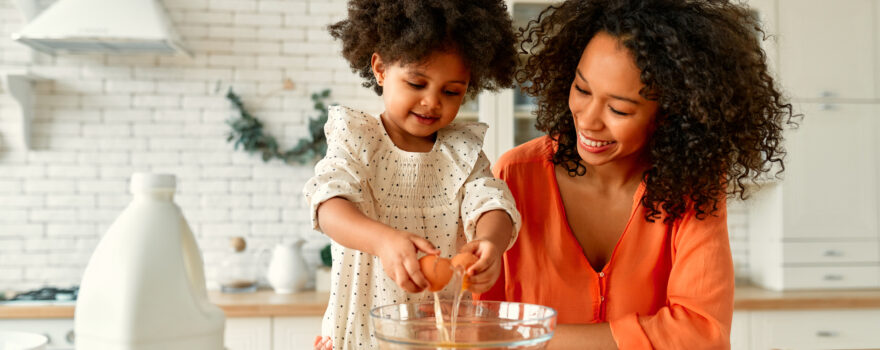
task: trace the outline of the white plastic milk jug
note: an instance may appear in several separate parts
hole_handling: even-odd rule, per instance
[[[194,237],[178,206],[173,202],[175,179],[174,175],[137,173],[131,177],[130,190],[134,197],[99,242],[87,266],[81,283],[75,310],[76,349],[82,350],[223,350],[224,312],[208,300],[202,258]]]

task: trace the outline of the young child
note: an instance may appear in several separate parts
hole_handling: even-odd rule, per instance
[[[377,341],[371,329],[369,313],[373,307],[389,304],[423,301],[429,294],[414,294],[429,286],[418,264],[419,252],[449,257],[461,251],[473,252],[479,260],[467,270],[471,291],[486,291],[498,278],[502,253],[514,243],[520,218],[506,184],[492,176],[489,161],[481,149],[487,125],[479,123],[452,124],[466,95],[474,98],[479,91],[511,86],[516,63],[515,37],[507,10],[502,0],[456,0],[433,2],[417,0],[350,0],[348,18],[329,27],[332,36],[343,41],[343,56],[383,100],[385,109],[378,117],[344,107],[331,107],[325,130],[328,142],[327,156],[315,166],[315,175],[303,188],[311,211],[313,226],[332,238],[332,293],[315,348],[360,349],[377,348]],[[456,291],[449,285],[440,294],[450,298]]]

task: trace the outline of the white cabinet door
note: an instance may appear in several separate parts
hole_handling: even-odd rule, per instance
[[[805,116],[799,128],[789,133],[786,143],[788,154],[784,175],[782,200],[784,239],[808,238],[843,239],[873,238],[878,236],[877,227],[878,200],[877,145],[875,140],[877,135],[876,106],[864,104],[838,104],[832,105],[804,104]]]
[[[262,317],[260,318],[227,318],[224,340],[225,346],[227,350],[272,350],[272,320],[268,317]]]
[[[779,63],[783,86],[796,98],[818,98],[822,97],[864,99],[876,98],[875,86],[874,37],[875,30],[873,18],[875,11],[871,0],[779,0],[778,14],[780,35],[779,42]]]
[[[750,313],[747,311],[735,311],[733,314],[732,324],[730,337],[731,349],[734,350],[744,350],[749,349],[750,343],[750,329],[749,325],[750,319]]]
[[[308,349],[312,348],[315,337],[321,334],[321,327],[322,317],[318,316],[311,317],[277,317],[273,318],[274,348],[279,350],[290,349]]]
[[[876,348],[880,347],[880,310],[834,310],[812,311],[756,311],[751,313],[752,349],[857,349]]]

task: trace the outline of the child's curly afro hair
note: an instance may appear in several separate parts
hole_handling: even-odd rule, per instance
[[[516,39],[509,13],[503,0],[457,0],[435,1],[413,0],[350,0],[348,6],[348,18],[329,26],[330,35],[342,41],[342,54],[349,61],[351,68],[366,80],[363,85],[382,95],[382,87],[378,85],[371,69],[371,57],[375,51],[387,62],[406,64],[419,62],[435,51],[454,50],[460,54],[471,74],[468,95],[472,97],[484,89],[492,91],[512,86],[516,63]]]

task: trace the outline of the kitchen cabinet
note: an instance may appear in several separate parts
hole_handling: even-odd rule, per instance
[[[322,317],[318,316],[311,316],[309,317],[277,317],[273,318],[273,348],[277,350],[286,349],[306,349],[311,347],[316,336],[321,335],[321,325]]]
[[[877,97],[876,81],[877,73],[875,51],[876,39],[874,0],[844,0],[838,1],[816,0],[778,0],[779,40],[779,63],[783,87],[796,98],[804,99],[825,98],[854,99],[873,99]]]
[[[762,311],[750,312],[749,318],[751,338],[750,349],[857,349],[876,348],[880,347],[880,309],[868,309],[864,310],[816,310],[794,311]]]
[[[74,323],[73,319],[0,319],[0,330],[29,332],[42,334],[48,337],[49,341],[45,350],[74,350],[74,343],[75,339],[74,330]]]
[[[257,317],[253,318],[227,318],[226,323],[226,328],[224,334],[224,341],[225,347],[229,350],[259,350],[272,349],[272,319],[268,317]]]
[[[301,317],[265,317],[243,318],[227,318],[225,337],[225,345],[228,350],[260,350],[283,349],[306,349],[312,346],[315,336],[320,335],[321,329],[321,316],[303,316]]]
[[[733,350],[742,350],[749,349],[750,343],[750,331],[749,322],[750,312],[735,311],[733,315],[730,338],[731,348]]]
[[[877,106],[870,104],[835,104],[806,103],[797,105],[806,116],[799,128],[786,132],[787,158],[783,181],[766,183],[749,203],[749,257],[750,275],[757,284],[772,289],[847,288],[880,287],[880,239],[877,214],[880,209],[880,193],[877,185],[880,145],[876,140],[878,133]]]

